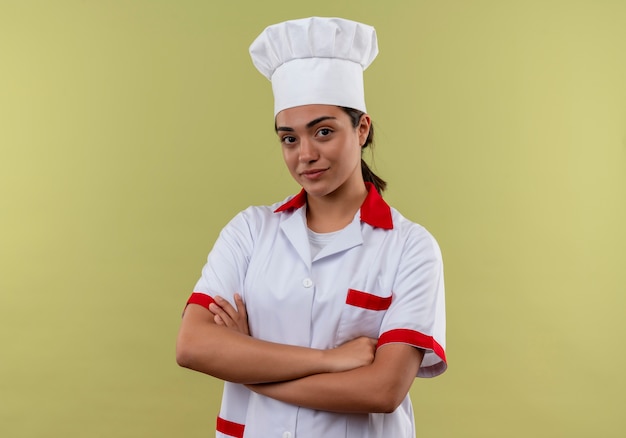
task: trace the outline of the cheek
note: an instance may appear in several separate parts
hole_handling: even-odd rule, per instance
[[[282,153],[284,162],[289,171],[293,174],[295,170],[295,168],[297,164],[297,158],[293,152],[292,150],[284,149],[283,148]]]
[[[360,163],[361,159],[361,148],[358,143],[355,143],[354,145],[349,148],[347,148],[345,155],[346,162],[351,164],[352,165],[355,163]]]

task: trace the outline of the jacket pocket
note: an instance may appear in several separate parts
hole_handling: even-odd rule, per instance
[[[390,307],[392,300],[392,294],[384,295],[379,295],[352,289],[348,289],[342,313],[337,335],[337,343],[340,344],[348,341],[360,336],[366,336],[374,338],[378,338],[381,324],[386,310]]]
[[[346,300],[346,304],[356,307],[362,308],[375,311],[387,310],[391,303],[393,296],[383,297],[349,288]]]

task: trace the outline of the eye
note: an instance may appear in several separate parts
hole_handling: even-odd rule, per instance
[[[282,136],[280,140],[282,144],[287,145],[291,145],[295,143],[296,142],[296,138],[294,136],[284,135],[286,136]]]
[[[330,135],[333,131],[329,128],[322,128],[318,130],[317,134],[320,136],[324,137]]]

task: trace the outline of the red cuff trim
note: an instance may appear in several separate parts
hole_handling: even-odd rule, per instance
[[[210,304],[215,302],[213,298],[207,294],[195,292],[191,294],[191,295],[187,302],[187,305],[192,304],[197,304],[207,309],[208,310]]]
[[[377,348],[389,343],[404,343],[412,345],[416,347],[432,350],[445,363],[446,361],[445,351],[442,346],[434,340],[433,336],[428,336],[416,331],[407,329],[396,329],[383,333],[379,338]]]
[[[216,430],[221,433],[237,438],[243,438],[244,431],[245,425],[229,421],[222,418],[218,416],[217,419]]]
[[[346,300],[346,304],[375,311],[386,310],[389,308],[392,301],[392,296],[386,297],[382,297],[365,292],[352,289],[349,289]]]

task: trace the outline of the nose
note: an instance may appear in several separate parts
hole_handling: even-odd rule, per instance
[[[305,138],[300,140],[299,157],[300,162],[305,163],[310,163],[316,161],[319,157],[317,149],[315,145],[311,140]]]

